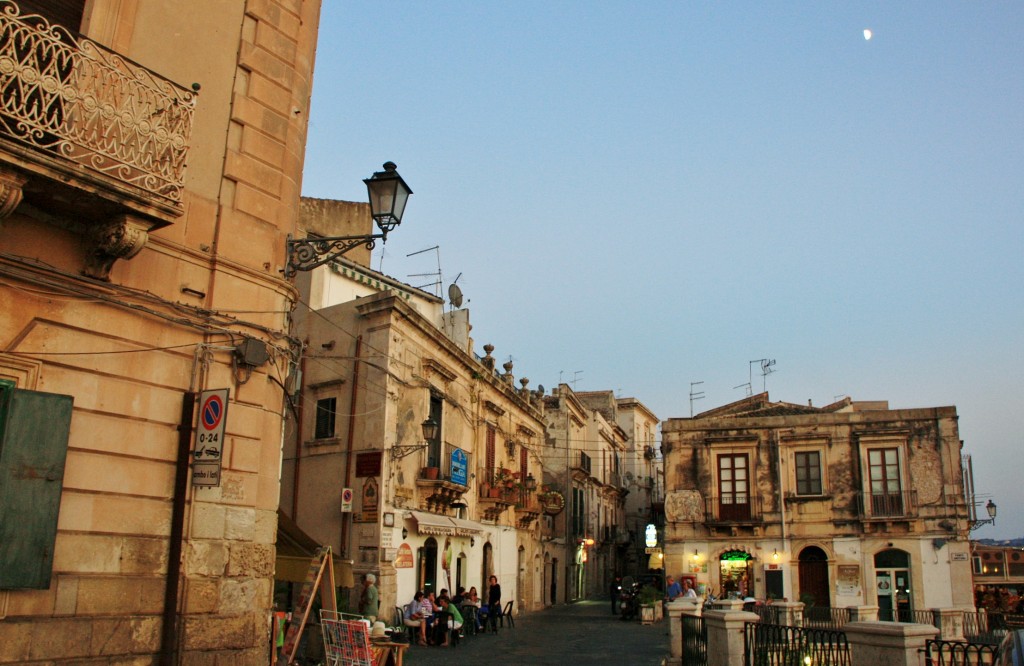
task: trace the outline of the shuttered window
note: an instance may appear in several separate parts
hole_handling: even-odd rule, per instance
[[[336,405],[337,399],[334,397],[317,400],[316,407],[315,439],[327,439],[335,437],[336,413]]]
[[[47,589],[50,584],[58,517],[71,420],[73,397],[18,389],[10,382],[0,381],[0,589]]]

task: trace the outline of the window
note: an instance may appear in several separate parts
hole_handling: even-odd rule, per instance
[[[591,471],[591,458],[586,453],[580,452],[580,468],[584,470],[589,474]]]
[[[585,505],[584,492],[582,488],[572,487],[572,499],[573,503],[572,508],[572,530],[575,537],[584,537],[586,525],[585,520]]]
[[[796,477],[796,489],[797,495],[821,495],[823,492],[822,488],[821,475],[820,452],[816,451],[801,451],[795,453]]]
[[[496,469],[496,431],[493,425],[488,425],[486,435],[486,468],[488,472],[488,478],[493,478],[495,467]]]
[[[336,411],[336,406],[337,400],[335,397],[318,399],[316,405],[315,439],[327,439],[335,437]]]
[[[872,515],[879,516],[894,516],[903,515],[904,511],[900,474],[899,453],[897,448],[873,449],[868,451],[869,474]]]
[[[437,435],[434,439],[427,442],[427,467],[441,467],[441,443],[444,430],[443,425],[443,400],[440,396],[432,394],[430,398],[430,417],[437,425]]]
[[[748,455],[744,454],[726,454],[718,456],[719,488],[719,519],[728,521],[749,520],[751,515],[750,511]]]
[[[60,25],[74,32],[79,32],[84,14],[85,0],[18,0],[22,15],[37,14],[42,16],[49,21],[51,25]]]
[[[73,397],[16,389],[13,383],[0,380],[0,536],[0,589],[47,589],[50,585],[59,509],[70,428]]]

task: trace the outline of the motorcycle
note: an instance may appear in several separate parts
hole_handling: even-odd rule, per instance
[[[631,620],[639,617],[639,593],[641,585],[632,579],[632,577],[627,576],[622,581],[619,597],[620,620]]]

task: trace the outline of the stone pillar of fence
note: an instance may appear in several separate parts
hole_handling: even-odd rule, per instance
[[[864,606],[852,606],[848,607],[850,616],[849,619],[850,622],[873,622],[878,621],[878,606],[862,605]]]
[[[759,617],[754,613],[742,611],[743,602],[738,600],[720,600],[715,603],[713,608],[703,613],[707,634],[707,666],[744,666],[745,641],[744,628],[745,623],[758,621]]]
[[[945,608],[943,609],[932,609],[934,619],[933,623],[939,630],[939,636],[941,640],[954,641],[964,641],[964,613],[963,609]]]
[[[679,598],[665,604],[665,611],[669,620],[670,648],[670,660],[666,663],[672,666],[681,664],[682,656],[682,615],[700,616],[702,600],[698,599],[689,599]]]
[[[938,629],[930,625],[907,623],[873,622],[850,622],[844,628],[851,654],[851,666],[920,666],[921,658],[919,651],[923,650],[926,641],[935,638],[940,633]]]
[[[773,601],[771,607],[777,609],[778,615],[778,623],[782,625],[799,627],[803,625],[804,602]]]

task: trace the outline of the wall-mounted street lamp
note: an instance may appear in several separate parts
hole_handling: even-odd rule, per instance
[[[975,530],[986,524],[994,524],[997,512],[997,505],[990,499],[985,506],[985,508],[989,516],[989,519],[971,520],[969,526],[971,531]]]
[[[438,435],[439,427],[437,423],[431,418],[427,418],[421,425],[421,429],[424,441],[423,443],[412,445],[396,445],[391,447],[390,452],[392,460],[398,460],[407,456],[428,446],[430,442],[436,439]]]
[[[286,241],[286,262],[283,273],[286,278],[292,277],[299,271],[309,271],[342,255],[356,247],[363,245],[372,250],[378,238],[384,243],[389,232],[400,225],[408,198],[412,191],[398,173],[395,164],[389,161],[383,165],[384,171],[376,172],[369,178],[363,180],[367,187],[371,213],[380,233],[337,237],[312,237],[301,239],[294,239],[289,235]]]
[[[537,482],[532,473],[528,473],[528,474],[524,482],[525,487],[528,491],[533,492],[537,487]]]

